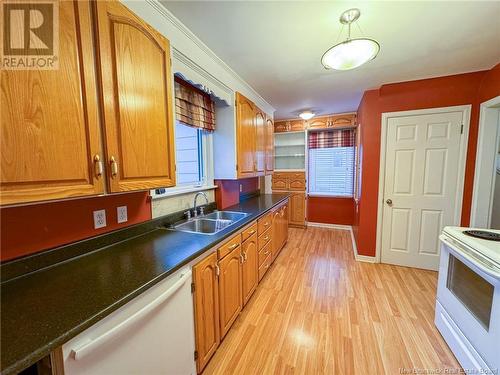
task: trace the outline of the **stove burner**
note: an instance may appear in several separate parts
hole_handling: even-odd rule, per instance
[[[480,230],[467,230],[462,232],[465,234],[474,237],[482,239],[496,241],[500,241],[500,234],[492,232]]]

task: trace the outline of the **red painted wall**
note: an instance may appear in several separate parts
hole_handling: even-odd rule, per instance
[[[0,217],[1,243],[0,260],[4,261],[31,254],[66,244],[131,225],[146,221],[151,219],[151,206],[148,192],[131,193],[54,202],[50,202],[24,206],[4,208],[0,209]],[[93,218],[93,210],[106,209],[107,227],[99,229],[94,229]],[[128,221],[121,224],[117,223],[116,207],[127,205]]]
[[[345,225],[352,225],[354,220],[354,202],[353,198],[319,197],[313,197],[309,196],[307,202],[307,220],[310,222]]]
[[[381,117],[382,112],[388,112],[472,104],[466,166],[465,183],[461,224],[467,226],[469,222],[471,205],[478,128],[479,108],[479,103],[500,94],[499,76],[500,70],[498,65],[489,71],[483,71],[429,79],[383,85],[380,89],[367,91],[364,95],[358,109],[358,120],[360,125],[361,137],[360,150],[362,154],[361,195],[358,213],[354,220],[355,226],[354,230],[359,255],[375,256],[380,153]]]
[[[257,176],[253,178],[249,178],[236,180],[215,180],[214,183],[219,187],[215,191],[215,199],[218,209],[225,209],[225,208],[239,203],[240,189],[241,184],[241,194],[250,193],[255,191],[259,189],[259,180]]]

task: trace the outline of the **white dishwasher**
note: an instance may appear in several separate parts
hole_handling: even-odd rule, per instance
[[[189,267],[178,271],[117,310],[63,345],[64,367],[65,375],[78,375],[82,374],[95,375],[135,374],[154,375],[183,375],[196,374],[194,355],[195,346],[194,331],[193,304],[191,292],[191,271]]]

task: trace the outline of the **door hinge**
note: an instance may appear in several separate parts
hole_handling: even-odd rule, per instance
[[[191,293],[194,293],[195,291],[195,284],[193,283],[191,283]]]
[[[461,128],[460,134],[463,134],[464,126],[462,123]]]
[[[198,358],[198,351],[194,351],[194,360],[196,361]]]

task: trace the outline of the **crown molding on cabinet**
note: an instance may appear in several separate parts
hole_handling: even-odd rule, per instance
[[[193,84],[200,84],[209,90],[212,91],[215,96],[226,103],[226,105],[232,105],[234,102],[234,91],[218,79],[194,62],[181,52],[175,48],[172,48],[173,68],[173,73],[178,73],[183,76],[183,78]]]
[[[206,45],[162,4],[156,0],[147,0],[142,4],[146,4],[150,7],[153,8],[156,13],[160,15],[169,23],[193,43],[209,58],[229,75],[240,87],[231,87],[231,85],[226,84],[214,77],[199,65],[198,67],[206,73],[222,83],[224,86],[229,87],[233,92],[237,91],[241,92],[248,97],[259,107],[267,113],[272,114],[274,113],[275,109],[263,98],[231,68],[221,59]],[[175,41],[172,44],[173,48],[177,50],[180,54],[180,48],[176,48]],[[184,54],[185,59],[191,60],[190,57]],[[133,2],[126,2],[127,5],[132,4]],[[164,36],[168,38],[168,34]]]

